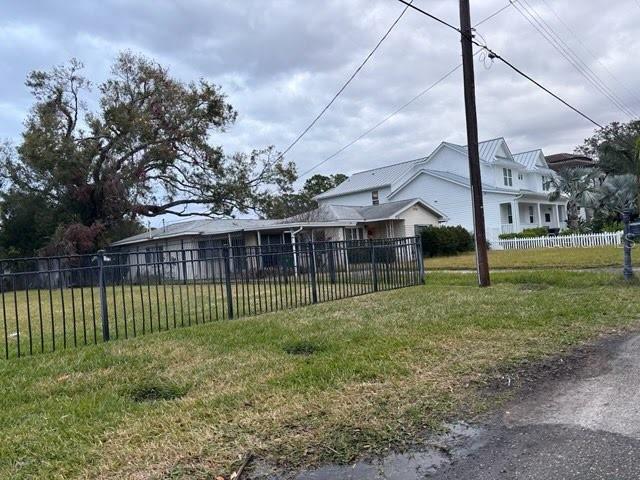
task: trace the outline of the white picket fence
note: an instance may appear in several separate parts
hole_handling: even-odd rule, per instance
[[[498,240],[498,244],[501,249],[524,249],[547,248],[579,248],[603,246],[611,245],[619,247],[622,243],[622,231],[616,232],[609,232],[589,234],[579,234],[539,237],[530,238],[502,239]]]

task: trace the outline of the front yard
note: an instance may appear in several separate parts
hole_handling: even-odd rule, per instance
[[[605,247],[579,248],[554,248],[511,250],[489,250],[489,261],[491,269],[544,269],[548,268],[571,269],[587,269],[617,267],[622,268],[623,256],[622,248],[609,246]],[[425,259],[425,269],[430,270],[468,270],[475,269],[475,254],[471,252],[454,256],[429,258]],[[632,255],[634,265],[640,265],[640,250],[633,250]]]
[[[293,467],[325,461],[347,461],[355,457],[411,444],[422,431],[439,427],[441,421],[453,415],[471,415],[491,406],[476,387],[496,375],[497,371],[524,359],[535,359],[556,353],[607,331],[636,327],[640,309],[638,284],[627,285],[611,272],[496,272],[492,288],[477,289],[473,275],[460,273],[428,273],[426,286],[414,287],[239,320],[223,321],[60,353],[0,361],[0,478],[210,478],[228,474],[240,464],[239,457],[250,451],[266,461]]]

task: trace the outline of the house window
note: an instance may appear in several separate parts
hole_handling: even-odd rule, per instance
[[[362,228],[357,227],[355,228],[346,228],[345,231],[345,240],[363,240],[364,238],[364,229]]]
[[[513,217],[512,206],[511,204],[507,204],[507,214],[508,224],[513,224]]]
[[[513,185],[512,178],[512,170],[508,168],[503,168],[503,175],[504,185],[507,186],[511,186]]]
[[[542,176],[542,190],[545,191],[549,191],[550,189],[550,180],[548,177],[544,176]]]
[[[550,223],[551,221],[551,213],[545,213],[545,221],[546,223]]]
[[[533,224],[534,222],[534,208],[533,206],[529,206],[528,209],[529,219],[529,223]]]
[[[521,180],[522,182],[523,178],[524,178],[522,173],[518,173],[518,180]]]
[[[145,250],[145,263],[150,264],[160,263],[163,262],[163,246],[155,246],[151,247],[147,247]]]
[[[374,192],[373,190],[371,194],[372,198],[372,205],[378,205],[379,203],[379,193],[376,189]]]

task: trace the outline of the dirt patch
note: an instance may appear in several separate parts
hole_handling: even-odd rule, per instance
[[[134,402],[139,402],[168,401],[178,399],[184,396],[188,391],[188,387],[166,382],[149,382],[147,383],[143,383],[133,386],[128,390],[127,394]]]
[[[532,360],[523,360],[515,364],[498,368],[489,372],[485,379],[477,383],[480,395],[485,395],[489,398],[502,397],[513,393],[519,398],[548,387],[559,381],[594,377],[605,373],[609,367],[609,361],[623,342],[629,338],[630,332],[610,331],[594,341],[571,349],[563,353],[542,359]]]

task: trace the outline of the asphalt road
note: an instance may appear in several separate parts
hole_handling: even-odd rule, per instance
[[[502,410],[479,425],[452,424],[449,433],[427,442],[422,450],[344,465],[327,465],[320,468],[282,476],[266,471],[250,479],[341,480],[496,480],[519,479],[554,480],[640,480],[640,336],[613,338],[544,365],[532,366],[532,371],[523,370],[518,375],[526,379],[519,395]],[[495,388],[513,388],[512,382],[507,379]]]
[[[599,479],[634,480],[640,479],[640,336],[636,336],[615,345],[608,350],[595,354],[583,368],[570,377],[557,380],[510,405],[494,422],[489,424],[482,436],[482,444],[437,470],[431,479],[527,479],[564,480],[570,479],[591,480]]]

